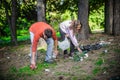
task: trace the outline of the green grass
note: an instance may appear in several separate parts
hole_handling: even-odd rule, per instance
[[[11,38],[9,37],[1,37],[0,42],[0,47],[11,45]],[[20,42],[28,40],[30,40],[30,36],[27,32],[26,34],[22,34],[17,36],[17,41]],[[58,31],[56,34],[57,37],[60,37],[60,33]]]
[[[117,53],[120,53],[120,49],[115,49],[113,50]]]
[[[92,72],[95,76],[96,75],[99,73],[100,73],[101,69],[100,67],[95,67]]]
[[[101,66],[104,62],[105,61],[101,58],[99,58],[95,63],[96,66]]]
[[[52,69],[55,65],[56,67],[56,63],[51,63],[53,64],[42,62],[44,63],[38,63],[37,68],[38,69],[32,70],[30,69],[28,64],[28,66],[20,67],[22,68],[17,68],[13,66],[9,69],[9,73],[8,76],[13,76],[14,74],[14,77],[11,77],[11,80],[13,80],[18,77],[22,77],[29,76],[37,74],[41,74],[44,70],[52,67]]]

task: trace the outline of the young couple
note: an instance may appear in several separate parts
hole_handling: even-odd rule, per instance
[[[36,64],[37,50],[37,45],[39,41],[40,38],[42,38],[46,41],[47,45],[47,49],[46,53],[45,62],[51,63],[52,61],[53,63],[53,55],[57,56],[58,54],[57,45],[58,47],[58,41],[55,30],[48,24],[44,22],[37,22],[33,24],[32,24],[29,29],[30,34],[31,44],[30,55],[31,53],[30,67],[31,69],[35,69],[36,68]],[[72,56],[74,53],[75,46],[79,52],[82,53],[81,48],[80,50],[79,45],[75,35],[80,31],[82,26],[81,25],[79,20],[69,20],[65,21],[61,23],[60,22],[59,29],[61,35],[61,39],[64,40],[66,36],[68,39],[69,37],[70,43],[70,51],[69,56]],[[68,55],[68,53],[66,49],[64,52],[64,56],[67,57]]]

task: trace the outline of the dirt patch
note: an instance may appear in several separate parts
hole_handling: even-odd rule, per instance
[[[57,60],[57,65],[54,67],[50,67],[48,72],[47,72],[43,70],[42,73],[33,75],[31,76],[27,76],[24,78],[20,77],[17,77],[17,80],[94,80],[110,80],[110,78],[116,79],[114,78],[120,78],[120,57],[120,36],[115,37],[102,34],[95,34],[90,36],[89,40],[84,41],[80,41],[80,44],[83,45],[98,43],[100,41],[106,41],[111,43],[109,45],[98,50],[95,50],[88,52],[89,57],[85,59],[82,61],[78,61],[78,62],[68,58],[66,59],[63,58],[63,55],[61,51],[60,53]],[[18,46],[16,46],[10,47],[12,46],[2,47],[0,50],[0,74],[1,80],[10,80],[9,77],[11,77],[6,75],[9,74],[9,69],[12,68],[19,68],[30,65],[29,64],[29,55],[28,57],[30,47],[30,43],[29,41],[23,43]],[[39,63],[43,60],[44,60],[45,53],[41,54],[39,51],[38,56],[38,63]],[[107,50],[106,54],[105,52],[104,54],[104,50]]]

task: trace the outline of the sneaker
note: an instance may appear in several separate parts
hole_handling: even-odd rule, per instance
[[[69,56],[72,57],[74,56],[74,53],[70,53]]]
[[[70,56],[70,57],[68,58],[73,60],[74,58]]]
[[[28,55],[30,58],[32,56],[30,52]]]
[[[53,63],[55,61],[53,60],[49,60],[45,61],[45,63]]]
[[[69,57],[68,54],[64,54],[64,59],[68,58]]]
[[[56,54],[53,54],[52,58],[55,59],[57,58]]]

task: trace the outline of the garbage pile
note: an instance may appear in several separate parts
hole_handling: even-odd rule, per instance
[[[81,46],[80,45],[80,49],[84,52],[82,53],[77,52],[77,51],[76,49],[75,53],[73,57],[74,61],[83,61],[83,59],[88,57],[88,52],[93,50],[97,50],[111,43],[109,42],[101,41],[98,43],[89,45]],[[105,49],[105,51],[106,51],[106,50]]]
[[[90,45],[80,46],[80,48],[82,51],[86,51],[86,52],[94,50],[97,50],[105,46],[110,44],[110,42],[101,41],[98,43],[92,44]]]
[[[80,46],[80,49],[83,51],[88,51],[86,52],[93,50],[97,50],[103,47],[102,46],[102,45],[98,43],[95,43],[97,44],[83,46]]]
[[[88,57],[88,53],[84,51],[82,52],[84,53],[75,52],[73,57],[74,61],[84,61],[82,60]]]

